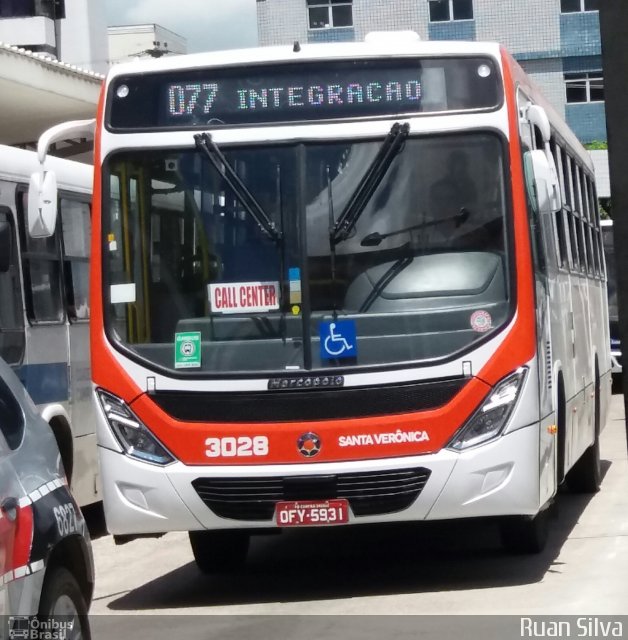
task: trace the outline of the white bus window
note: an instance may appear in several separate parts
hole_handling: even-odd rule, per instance
[[[89,262],[91,227],[89,203],[69,199],[61,198],[60,205],[63,239],[66,292],[69,318],[77,320],[87,320],[89,316]]]
[[[28,316],[32,324],[43,322],[62,322],[64,317],[61,288],[61,273],[59,257],[58,232],[47,238],[32,238],[26,228],[21,228],[22,264]],[[28,194],[22,191],[18,198],[22,220],[25,220]]]
[[[2,251],[8,250],[5,263],[0,270],[0,299],[2,303],[0,307],[0,357],[10,364],[17,364],[22,360],[25,342],[21,292],[15,230],[9,209],[4,210],[0,209],[0,232],[3,236]]]

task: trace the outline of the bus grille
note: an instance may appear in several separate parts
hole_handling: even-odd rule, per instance
[[[197,422],[219,422],[230,423],[247,422],[264,423],[337,419],[409,413],[438,408],[450,402],[468,382],[468,377],[435,381],[367,387],[350,388],[344,387],[332,389],[218,393],[212,392],[180,392],[159,391],[149,394],[149,398],[168,414],[179,420]]]
[[[329,475],[246,478],[198,478],[192,482],[193,487],[206,505],[219,517],[245,521],[256,521],[273,520],[276,502],[286,500],[321,500],[339,498],[347,498],[355,516],[370,516],[394,513],[408,508],[418,497],[430,476],[430,470],[423,468]]]

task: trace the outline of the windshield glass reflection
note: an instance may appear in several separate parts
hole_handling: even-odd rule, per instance
[[[144,360],[164,368],[216,373],[232,373],[357,367],[431,361],[458,353],[506,324],[511,308],[509,257],[502,143],[496,135],[478,133],[405,139],[371,189],[359,189],[382,148],[382,140],[220,149],[220,153],[261,208],[266,220],[252,215],[234,183],[199,150],[117,153],[109,163],[110,186],[105,268],[107,328],[114,340]],[[364,199],[343,235],[334,231],[357,194]],[[190,342],[199,349],[192,358],[176,352],[175,344]]]

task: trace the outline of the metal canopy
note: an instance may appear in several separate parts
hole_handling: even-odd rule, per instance
[[[61,122],[95,117],[103,76],[99,74],[53,60],[45,56],[0,43],[0,143],[11,145],[33,144],[46,129]],[[80,141],[78,144],[76,151],[80,152]]]

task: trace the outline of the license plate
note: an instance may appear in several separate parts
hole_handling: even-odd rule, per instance
[[[313,526],[346,524],[349,520],[349,503],[345,498],[320,501],[287,501],[277,503],[275,508],[276,524],[283,527],[296,526]]]

